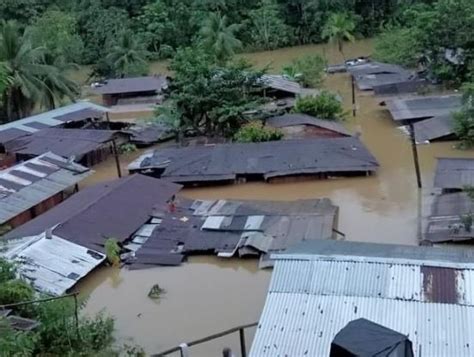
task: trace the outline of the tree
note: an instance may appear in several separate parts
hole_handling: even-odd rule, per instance
[[[347,13],[333,13],[329,18],[324,27],[322,33],[322,38],[329,40],[329,42],[333,42],[337,43],[340,52],[345,60],[345,56],[343,50],[343,44],[346,40],[351,42],[355,42],[354,31],[356,26],[354,21],[352,17]]]
[[[375,47],[374,58],[382,62],[397,64],[409,67],[415,67],[418,63],[422,52],[421,45],[414,34],[413,30],[406,28],[397,28],[389,27],[376,38],[375,43]]]
[[[16,24],[12,22],[0,22],[0,61],[5,63],[7,70],[7,76],[11,79],[2,94],[3,108],[8,120],[15,120],[30,114],[36,104],[50,108],[55,106],[58,101],[66,97],[72,100],[79,90],[76,84],[65,77],[64,68],[48,59],[47,52],[44,47],[33,46],[31,41],[26,34],[20,32]]]
[[[258,49],[270,50],[287,45],[290,41],[292,36],[292,31],[290,27],[285,24],[280,12],[278,5],[275,0],[262,0],[258,8],[249,12],[250,24],[250,34],[253,46]]]
[[[293,60],[291,65],[287,66],[283,68],[283,73],[288,76],[302,84],[305,87],[311,87],[316,88],[321,86],[324,79],[325,70],[326,66],[326,62],[321,56],[317,55],[311,56],[305,56],[301,58]]]
[[[455,132],[461,141],[461,147],[466,148],[470,148],[474,147],[474,83],[466,83],[462,88],[463,93],[462,102],[462,107],[460,111],[454,114]]]
[[[143,75],[148,73],[148,63],[147,59],[148,53],[145,49],[143,44],[128,31],[121,34],[118,42],[111,49],[109,53],[106,57],[106,59],[110,66],[115,76],[120,78],[132,75]]]
[[[319,95],[311,96],[299,97],[295,103],[294,112],[307,114],[315,117],[320,119],[331,120],[343,120],[345,117],[345,113],[343,109],[342,105],[340,101],[335,94],[327,91],[322,91]]]
[[[222,64],[234,55],[236,51],[242,47],[241,41],[236,38],[236,33],[241,27],[241,25],[233,24],[228,25],[228,19],[226,15],[222,16],[217,13],[211,13],[204,23],[200,31],[201,43],[204,49],[210,54],[215,57],[218,63]]]

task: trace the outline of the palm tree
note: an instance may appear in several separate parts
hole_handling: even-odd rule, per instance
[[[223,63],[230,57],[234,55],[236,50],[240,49],[242,45],[241,41],[236,38],[236,33],[242,26],[238,24],[227,25],[228,19],[226,15],[221,16],[217,13],[211,13],[201,29],[200,33],[203,46],[205,50],[214,55],[218,63]]]
[[[135,38],[130,31],[126,31],[120,36],[117,44],[113,46],[106,58],[107,62],[111,65],[115,75],[122,78],[129,75],[135,75],[147,73],[148,62],[147,60],[148,54],[142,42]]]
[[[356,41],[353,33],[356,26],[354,21],[350,15],[346,13],[333,13],[329,18],[324,27],[322,33],[322,37],[329,40],[329,42],[335,42],[338,44],[338,48],[342,55],[345,60],[345,56],[343,50],[343,42],[346,40],[352,42]]]
[[[15,22],[1,21],[0,26],[0,59],[5,65],[8,82],[1,94],[2,108],[8,121],[12,121],[30,115],[36,105],[52,108],[62,98],[67,97],[72,100],[79,91],[76,85],[67,80],[62,69],[46,62],[46,48],[33,46],[27,34],[21,32]]]

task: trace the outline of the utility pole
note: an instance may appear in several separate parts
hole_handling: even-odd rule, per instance
[[[410,123],[408,126],[409,127],[409,131],[411,143],[414,162],[417,180],[417,185],[420,190],[422,188],[422,184],[420,171],[418,154],[417,147],[415,140],[415,133],[414,129],[413,124]]]
[[[115,160],[117,172],[118,177],[121,178],[122,176],[121,167],[119,158],[119,154],[115,139],[115,136],[112,140],[112,147],[113,153]],[[109,122],[109,131],[110,129],[110,121],[109,114],[110,113],[106,112],[106,120],[108,124]]]
[[[351,73],[351,78],[352,96],[352,112],[354,118],[356,115],[356,106],[355,89],[354,77]]]

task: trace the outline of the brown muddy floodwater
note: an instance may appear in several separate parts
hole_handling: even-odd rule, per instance
[[[80,283],[78,288],[85,296],[89,296],[86,312],[96,312],[102,309],[116,318],[118,338],[132,337],[150,353],[157,352],[181,343],[218,332],[238,325],[257,321],[263,306],[271,272],[258,270],[253,260],[221,260],[211,257],[201,257],[193,259],[179,267],[132,271],[103,268]],[[373,96],[357,92],[357,117],[348,117],[347,127],[361,134],[361,139],[381,164],[376,176],[364,178],[348,178],[332,180],[274,184],[254,183],[206,188],[187,189],[182,193],[191,198],[219,198],[285,200],[328,197],[340,207],[339,230],[345,233],[348,240],[387,243],[418,244],[419,215],[428,215],[420,203],[430,196],[436,156],[473,156],[472,152],[457,151],[453,147],[454,143],[438,143],[418,147],[424,188],[420,194],[417,189],[411,149],[407,136],[399,130]],[[273,72],[277,72],[293,59],[308,54],[318,53],[326,56],[331,64],[342,62],[342,56],[331,46],[303,46],[286,49],[244,55],[259,68],[271,62]],[[326,88],[336,91],[343,97],[346,109],[350,109],[351,88],[349,76],[345,73],[327,77]],[[238,334],[192,349],[192,356],[218,356],[224,345],[229,345],[237,350]],[[90,184],[116,176],[115,165],[112,159],[95,168],[97,173],[85,183]],[[346,46],[345,52],[348,57],[369,55],[372,49],[370,41],[361,41]],[[163,299],[157,302],[149,299],[147,294],[152,285],[157,283],[167,291]],[[124,168],[139,152],[122,159]],[[164,64],[156,64],[154,70],[161,70]],[[252,331],[247,342],[251,343]]]

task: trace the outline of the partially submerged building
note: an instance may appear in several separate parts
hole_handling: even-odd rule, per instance
[[[178,183],[187,184],[232,183],[249,180],[261,180],[270,181],[283,178],[303,176],[321,178],[327,178],[341,176],[359,176],[369,175],[375,172],[378,166],[377,161],[361,142],[358,138],[351,137],[275,141],[269,142],[239,144],[235,143],[193,147],[175,148],[166,148],[146,153],[130,164],[128,168],[130,172],[138,172]]]
[[[437,165],[434,180],[434,187],[441,189],[443,193],[461,191],[467,186],[474,186],[474,159],[464,158],[437,158]]]
[[[329,356],[331,344],[338,333],[351,321],[363,318],[404,335],[411,341],[414,356],[472,356],[474,352],[474,336],[471,327],[474,316],[474,293],[471,287],[474,282],[474,254],[472,250],[361,243],[343,241],[316,240],[305,242],[274,257],[276,261],[264,308],[260,318],[249,356]]]
[[[130,136],[130,142],[138,147],[143,147],[148,146],[174,138],[175,135],[168,125],[161,124],[156,123],[152,124],[140,125],[135,125],[123,131]]]
[[[269,255],[275,252],[280,252],[302,241],[316,239],[338,239],[337,223],[338,219],[338,207],[333,205],[329,199],[312,199],[287,202],[265,201],[209,200],[198,200],[194,201],[178,198],[173,209],[154,210],[151,220],[139,230],[125,247],[135,252],[135,258],[131,260],[131,269],[139,269],[153,267],[159,265],[179,265],[186,256],[196,254],[214,254],[222,258],[239,257],[260,257],[260,267],[264,268],[273,265]]]
[[[396,65],[372,61],[367,62],[346,67],[348,71],[352,76],[356,84],[359,89],[364,91],[369,90],[376,90],[380,92],[390,92],[394,90],[393,87],[388,87],[401,83],[405,83],[417,80],[416,74],[397,65]],[[402,86],[408,86],[406,83]],[[402,85],[398,88],[401,89]]]
[[[104,105],[109,106],[120,104],[138,104],[142,103],[149,104],[157,104],[161,102],[163,98],[162,95],[163,90],[167,88],[168,84],[168,80],[165,76],[157,75],[148,76],[113,79],[108,79],[102,82],[95,83],[92,88],[93,92],[102,96],[102,101]]]
[[[79,163],[88,167],[95,165],[103,161],[113,153],[114,142],[117,147],[128,142],[131,135],[124,132],[108,130],[88,129],[76,129],[51,128],[41,130],[10,141],[5,144],[5,150],[10,153],[14,153],[18,161],[26,160],[40,155],[46,152],[51,152],[65,158],[70,158]]]
[[[34,133],[46,128],[65,128],[83,126],[88,122],[101,120],[108,110],[107,108],[87,101],[80,101],[75,103],[15,121],[0,125],[0,147],[7,142],[18,138],[22,136]]]
[[[277,99],[288,98],[293,98],[298,96],[315,95],[319,93],[318,89],[310,88],[305,88],[297,82],[282,75],[266,74],[261,77],[261,84],[264,89],[263,93],[265,97]]]
[[[390,113],[394,121],[403,125],[415,122],[424,119],[451,114],[457,111],[461,108],[461,95],[437,95],[435,96],[418,96],[399,98],[394,98],[388,99],[382,102]]]
[[[64,200],[68,191],[72,189],[82,180],[92,173],[89,169],[81,165],[76,164],[52,153],[47,153],[4,170],[0,171],[0,228],[6,230],[20,226],[25,223],[44,213]]]
[[[442,141],[457,140],[457,135],[455,134],[454,123],[454,119],[452,114],[444,114],[428,119],[416,122],[413,125],[416,143],[419,144],[428,143],[438,141]]]
[[[329,138],[347,137],[352,136],[352,133],[346,129],[343,125],[335,121],[319,119],[309,115],[298,113],[292,113],[279,116],[271,117],[265,120],[265,125],[271,127],[279,129],[282,131],[286,139]]]

